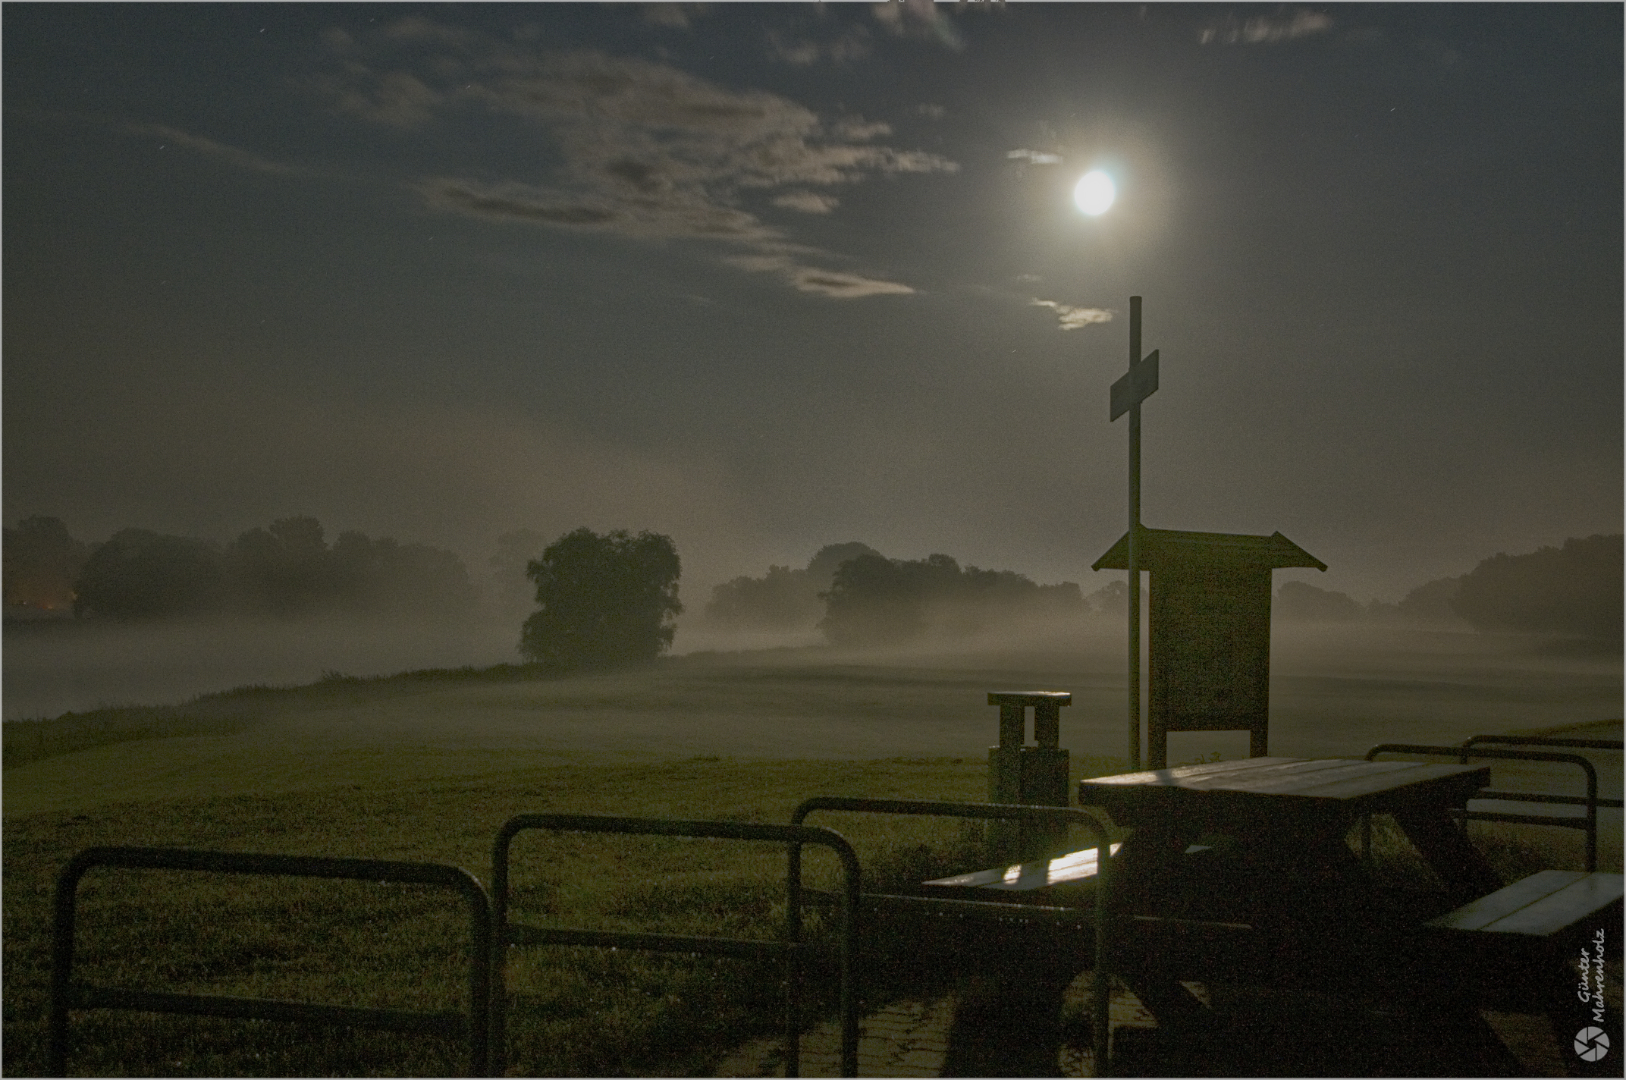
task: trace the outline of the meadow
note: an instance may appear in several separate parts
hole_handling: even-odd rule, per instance
[[[814,793],[981,800],[998,714],[985,703],[988,689],[1069,689],[1075,696],[1061,723],[1075,778],[1123,769],[1123,680],[1114,642],[1107,634],[1062,648],[975,646],[866,656],[806,648],[687,655],[633,672],[542,679],[521,667],[427,671],[385,678],[330,677],[304,686],[243,688],[174,705],[105,710],[4,726],[4,1050],[9,1074],[42,1070],[51,880],[73,851],[95,844],[156,844],[245,851],[425,860],[463,865],[488,882],[490,841],[503,820],[519,812],[558,811],[785,822],[795,804]],[[102,983],[403,1008],[457,1009],[463,984],[460,912],[446,896],[408,887],[93,870],[82,887],[81,973]],[[1378,741],[1457,741],[1477,732],[1567,728],[1619,734],[1620,660],[1535,651],[1528,640],[1369,631],[1278,636],[1274,657],[1272,752],[1300,756],[1356,756]],[[512,965],[511,1068],[529,1075],[705,1075],[733,1045],[774,1030],[779,972],[746,962],[552,948],[520,950]],[[784,910],[782,853],[745,843],[527,834],[516,847],[514,903],[521,918],[559,925],[772,937]],[[100,1013],[75,1016],[73,1072],[132,1075],[443,1075],[460,1069],[459,1048],[431,1038],[306,1030],[282,1025]],[[820,822],[844,832],[880,881],[969,868],[975,847],[957,823],[833,816]],[[1173,759],[1245,755],[1244,733],[1173,736]],[[1579,865],[1579,835],[1529,828],[1548,866]],[[1602,867],[1621,865],[1618,811],[1605,834]],[[811,883],[833,888],[835,860],[810,854]],[[1605,755],[1604,789],[1620,789],[1618,755]],[[1528,846],[1492,853],[1509,865],[1530,857]],[[872,984],[871,1004],[908,987]],[[1573,782],[1558,773],[1533,778],[1568,791]]]

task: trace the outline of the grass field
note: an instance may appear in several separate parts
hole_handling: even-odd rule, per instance
[[[685,656],[639,672],[540,680],[524,670],[439,672],[372,680],[333,678],[302,688],[238,690],[174,706],[103,711],[4,727],[4,1051],[10,1075],[42,1070],[50,882],[71,853],[92,844],[157,844],[230,850],[428,860],[463,865],[487,881],[490,839],[515,812],[562,811],[785,822],[795,804],[814,793],[981,800],[997,714],[985,704],[988,689],[1071,689],[1075,704],[1062,715],[1075,778],[1122,769],[1122,676],[1107,650],[839,656],[819,650]],[[411,888],[95,870],[81,888],[83,977],[108,983],[406,1008],[457,1008],[462,985],[457,907],[449,898]],[[1459,741],[1471,733],[1592,724],[1620,715],[1620,662],[1546,656],[1459,638],[1297,641],[1277,649],[1273,688],[1272,752],[1301,756],[1358,755],[1376,741]],[[732,1045],[773,1026],[777,973],[737,961],[608,956],[587,950],[525,950],[513,964],[512,1066],[531,1075],[705,1074]],[[772,937],[782,912],[782,856],[753,845],[664,839],[525,836],[516,847],[515,902],[521,918],[560,924]],[[445,1074],[461,1068],[457,1049],[428,1038],[311,1032],[280,1026],[111,1013],[78,1016],[72,1070],[105,1074]],[[949,869],[968,846],[958,824],[830,817],[880,876]],[[1173,758],[1245,754],[1245,734],[1175,736]],[[1579,860],[1575,834],[1542,839],[1556,867]],[[814,883],[834,884],[834,859],[810,856]],[[1604,848],[1604,868],[1620,865],[1618,812]],[[1515,844],[1497,856],[1515,863],[1529,853]],[[1605,789],[1621,787],[1617,755]]]

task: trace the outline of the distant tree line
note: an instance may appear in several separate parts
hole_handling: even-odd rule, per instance
[[[1004,619],[1059,612],[1122,616],[1127,610],[1127,584],[1116,579],[1085,597],[1074,583],[1042,586],[1017,573],[964,567],[945,554],[914,561],[888,559],[867,545],[852,542],[822,548],[805,570],[771,565],[765,577],[739,577],[716,587],[704,613],[711,625],[738,630],[786,631],[819,629],[832,644],[904,643],[933,633],[964,634],[988,628]],[[1574,539],[1524,555],[1495,554],[1466,574],[1424,582],[1395,604],[1374,600],[1364,605],[1344,593],[1290,580],[1278,589],[1272,606],[1276,619],[1309,623],[1371,621],[1471,627],[1480,630],[1557,634],[1613,641],[1622,638],[1622,535],[1616,534]]]
[[[461,616],[473,613],[478,597],[460,558],[450,551],[347,531],[329,545],[319,522],[313,517],[290,517],[245,532],[229,544],[135,528],[123,529],[98,546],[76,542],[57,518],[30,518],[5,531],[5,605],[43,610],[71,609],[77,617],[122,620],[227,614],[287,618],[334,614],[390,616]]]
[[[882,645],[917,640],[930,634],[954,637],[974,634],[1012,619],[1086,610],[1078,584],[1040,585],[1019,573],[963,567],[947,554],[933,554],[922,560],[898,560],[867,554],[844,562],[837,568],[829,591],[825,594],[826,614],[818,625],[830,642],[839,645]]]
[[[866,555],[879,557],[879,552],[863,543],[848,542],[823,546],[804,569],[771,565],[763,578],[741,576],[715,587],[704,614],[711,623],[736,629],[774,631],[806,629],[814,627],[825,614],[824,594],[829,590],[839,567],[848,560]]]
[[[935,554],[923,560],[891,560],[863,543],[850,542],[823,547],[803,570],[771,565],[764,578],[739,577],[716,587],[704,613],[713,625],[742,630],[820,630],[830,643],[842,645],[902,644],[933,635],[962,636],[982,631],[1010,619],[1061,612],[1081,612],[1088,607],[1077,584],[1039,585],[1021,574],[961,566],[949,555]]]
[[[1344,593],[1320,589],[1302,582],[1285,582],[1277,592],[1274,611],[1281,618],[1304,621],[1351,621],[1363,618],[1426,624],[1465,623],[1480,631],[1506,631],[1554,634],[1608,641],[1621,640],[1623,620],[1623,538],[1620,533],[1567,539],[1561,547],[1545,547],[1524,555],[1498,554],[1482,561],[1467,574],[1433,580],[1412,590],[1397,605],[1375,601],[1363,607]]]
[[[40,612],[70,611],[74,602],[74,585],[91,549],[72,537],[64,523],[55,517],[31,517],[5,529],[0,555],[3,560],[3,594],[6,607],[25,608]]]

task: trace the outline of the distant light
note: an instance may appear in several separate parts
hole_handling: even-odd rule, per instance
[[[1110,176],[1102,170],[1094,170],[1085,174],[1076,185],[1073,194],[1075,205],[1085,214],[1091,216],[1099,216],[1113,205],[1116,195],[1116,188]]]

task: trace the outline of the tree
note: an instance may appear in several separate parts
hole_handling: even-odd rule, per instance
[[[968,635],[1024,619],[1087,610],[1079,588],[1076,583],[1042,586],[1015,572],[986,570],[971,566],[962,569],[953,557],[935,553],[924,560],[890,560],[878,555],[861,555],[841,563],[826,594],[826,617],[818,624],[832,644],[849,646],[899,644],[937,633],[952,636]]]
[[[541,607],[524,622],[519,651],[537,662],[564,669],[608,667],[652,661],[671,644],[676,629],[670,620],[683,610],[677,595],[680,562],[671,538],[645,531],[633,536],[621,529],[601,536],[584,527],[567,534],[547,547],[540,558],[528,563],[526,573],[536,586],[536,601]]]
[[[320,523],[314,517],[302,516],[276,520],[267,528],[256,528],[244,533],[226,550],[226,561],[233,594],[247,612],[258,615],[293,616],[310,614],[332,605],[337,591],[333,563]]]
[[[1413,589],[1396,604],[1396,612],[1403,620],[1422,625],[1448,626],[1454,624],[1460,627],[1461,619],[1454,609],[1454,603],[1461,590],[1462,576],[1435,579]]]
[[[4,528],[3,561],[3,588],[5,605],[29,607],[49,611],[65,610],[72,606],[74,598],[73,585],[89,555],[86,545],[72,538],[63,522],[53,517],[33,517],[20,521],[16,528]]]
[[[856,541],[822,547],[805,569],[798,570],[780,566],[770,566],[765,578],[742,576],[715,587],[705,610],[707,620],[717,625],[740,629],[780,631],[813,628],[823,613],[822,594],[830,588],[836,572],[843,563],[863,555],[880,557],[878,552],[864,544]]]
[[[1321,589],[1303,582],[1289,582],[1282,584],[1276,596],[1276,613],[1285,620],[1315,622],[1343,622],[1357,620],[1363,613],[1360,605],[1345,593]]]
[[[1622,638],[1623,539],[1621,534],[1566,539],[1562,548],[1542,547],[1535,552],[1517,556],[1499,554],[1483,561],[1461,579],[1460,590],[1451,604],[1455,612],[1476,628],[1569,634],[1618,642]]]
[[[222,600],[222,561],[219,549],[205,541],[184,537],[162,535],[145,529],[122,529],[94,551],[84,565],[76,587],[75,614],[85,613],[119,619],[137,619],[202,614],[219,610]]]

